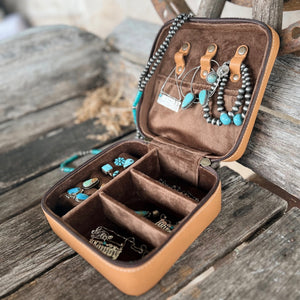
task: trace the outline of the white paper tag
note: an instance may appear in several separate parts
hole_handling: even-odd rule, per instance
[[[158,103],[171,110],[175,112],[178,112],[181,105],[181,101],[175,98],[163,93],[160,93],[158,98],[157,101]]]

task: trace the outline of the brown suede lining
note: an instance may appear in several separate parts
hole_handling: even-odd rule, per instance
[[[126,237],[133,236],[138,244],[145,244],[150,251],[162,245],[176,230],[177,225],[184,222],[203,204],[202,199],[215,187],[219,180],[214,171],[200,166],[200,159],[206,156],[222,157],[229,153],[239,139],[243,126],[237,127],[232,125],[218,127],[206,123],[201,106],[197,104],[186,110],[176,113],[160,105],[156,101],[162,85],[174,65],[174,55],[185,41],[191,44],[190,54],[186,57],[186,70],[197,66],[208,45],[215,43],[219,46],[215,59],[221,63],[231,59],[239,45],[245,44],[250,48],[245,63],[249,66],[254,84],[260,77],[265,59],[268,40],[266,29],[260,25],[243,22],[236,24],[216,21],[206,23],[202,22],[185,24],[174,37],[160,65],[146,87],[142,101],[138,109],[138,120],[141,131],[153,140],[149,144],[139,141],[130,141],[118,143],[98,155],[61,181],[48,193],[45,199],[46,206],[57,215],[80,236],[89,241],[91,231],[99,226],[105,226]],[[68,189],[76,186],[81,187],[83,181],[97,176],[103,184],[86,192],[91,196],[80,204],[66,197],[65,193]],[[134,210],[158,210],[169,218],[175,226],[171,233],[166,232],[144,217],[138,215]],[[224,97],[226,109],[230,110],[235,100],[240,83],[228,82]],[[119,156],[133,158],[136,162],[126,169],[114,166],[112,161]],[[101,167],[108,162],[122,173],[113,179],[101,172]],[[140,258],[133,252],[126,248],[117,260],[132,261]],[[174,78],[170,78],[164,91],[177,98],[177,88]],[[209,87],[198,73],[195,78],[194,91]],[[159,45],[166,35],[169,25],[167,25],[158,36],[157,45]],[[170,187],[180,186],[183,191],[188,191],[197,201]],[[184,93],[188,92],[191,73],[182,85]],[[161,183],[160,179],[166,180],[168,186]],[[216,115],[216,105],[211,107]],[[255,84],[253,94],[258,87]]]
[[[63,220],[84,238],[89,241],[91,231],[99,226],[105,226],[127,237],[133,236],[137,242],[146,244],[150,251],[164,243],[170,234],[164,231],[149,220],[136,214],[134,210],[159,210],[160,214],[165,214],[173,224],[179,224],[193,211],[218,180],[214,174],[205,169],[198,167],[197,173],[201,174],[202,181],[194,183],[176,173],[173,162],[166,161],[165,154],[161,155],[152,145],[150,150],[147,145],[139,141],[127,141],[114,147],[96,157],[55,187],[46,200],[46,205],[55,213],[61,216]],[[64,196],[67,189],[76,186],[82,186],[82,181],[91,177],[100,177],[106,184],[100,189],[90,189],[95,192],[86,200],[81,203],[68,199]],[[102,165],[108,162],[112,164],[114,159],[120,155],[127,157],[134,157],[137,161],[115,178],[108,181],[108,177],[99,171]],[[198,202],[173,189],[158,182],[159,177],[165,179],[169,185],[178,184],[184,191],[188,191],[200,201]],[[133,261],[140,258],[130,249],[117,259],[124,261]],[[179,165],[184,169],[189,167],[190,161],[183,162]]]
[[[199,65],[200,57],[205,54],[208,45],[215,42],[218,46],[218,50],[214,59],[221,64],[233,57],[238,46],[245,44],[250,48],[245,63],[249,66],[254,86],[253,95],[257,87],[256,83],[262,72],[262,67],[266,57],[267,48],[269,43],[267,31],[265,27],[241,21],[237,24],[224,21],[206,23],[202,20],[198,23],[185,23],[173,38],[167,51],[161,63],[155,73],[147,84],[139,110],[139,126],[142,132],[148,137],[154,138],[158,137],[166,139],[166,142],[173,141],[181,145],[207,152],[216,157],[225,156],[236,144],[243,126],[238,127],[233,125],[219,127],[208,124],[204,118],[201,105],[197,104],[185,110],[181,110],[177,113],[170,110],[157,103],[157,98],[163,83],[175,65],[173,57],[177,49],[186,41],[191,44],[190,54],[186,58],[186,71]],[[241,81],[234,83],[229,81],[225,89],[225,105],[227,109],[231,108],[237,94],[237,90],[241,85]],[[197,74],[195,78],[194,93],[198,92],[203,88],[209,88],[208,84]],[[165,91],[173,96],[178,97],[177,88],[173,79],[167,82]],[[189,93],[190,82],[193,72],[184,79],[183,94]],[[156,45],[160,45],[167,33],[169,26],[166,26],[159,35]],[[213,115],[219,116],[214,104]]]

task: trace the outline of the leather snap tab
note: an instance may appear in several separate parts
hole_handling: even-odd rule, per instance
[[[206,77],[211,70],[211,61],[216,54],[217,50],[217,46],[214,42],[207,47],[206,52],[200,59],[200,63],[201,69],[200,76],[202,79],[206,79]]]
[[[237,82],[241,77],[241,70],[240,72],[241,65],[248,53],[248,46],[246,45],[240,45],[237,49],[234,56],[230,61],[229,67],[230,71],[230,80],[233,82]]]
[[[185,68],[185,62],[184,57],[188,55],[191,47],[189,42],[184,42],[180,48],[179,51],[175,53],[174,58],[176,66],[176,73],[179,77],[181,75]]]

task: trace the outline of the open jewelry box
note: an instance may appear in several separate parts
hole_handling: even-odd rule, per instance
[[[221,208],[221,186],[218,174],[209,164],[220,161],[233,161],[239,159],[245,151],[279,46],[279,38],[274,30],[257,21],[241,19],[220,19],[216,20],[192,18],[174,35],[161,62],[146,86],[137,110],[137,121],[139,130],[147,138],[143,140],[133,140],[116,143],[91,159],[61,180],[47,192],[42,201],[42,208],[53,231],[83,257],[105,277],[123,292],[132,295],[140,295],[154,286],[205,228],[216,218]],[[157,102],[163,83],[165,92],[174,96],[179,88],[175,78],[167,77],[175,66],[174,55],[186,41],[190,44],[190,52],[185,58],[185,71],[199,65],[200,57],[206,53],[207,47],[213,43],[219,47],[214,59],[222,63],[230,60],[240,45],[248,45],[248,54],[244,61],[251,73],[253,90],[248,109],[242,125],[214,126],[203,117],[203,107],[199,104],[194,104],[189,108],[175,112]],[[80,203],[70,197],[66,197],[66,190],[75,187],[83,189],[83,182],[90,178],[98,178],[101,184],[88,191],[88,198]],[[229,81],[224,90],[225,107],[228,111],[233,105],[242,82]],[[144,211],[151,212],[158,211],[174,225],[165,227],[139,213]],[[167,35],[172,21],[164,25],[158,34],[151,55],[157,50]],[[106,238],[100,248],[90,242],[92,235],[106,228]],[[193,90],[198,92],[203,89],[210,89],[209,84],[197,73],[194,79]],[[109,238],[123,249],[119,252],[102,250]],[[115,158],[133,159],[134,163],[126,168],[114,165]],[[114,177],[104,173],[100,170],[107,163],[120,173]],[[181,84],[184,95],[190,90],[191,77],[186,76]],[[214,115],[218,115],[217,108],[212,102],[211,109]]]

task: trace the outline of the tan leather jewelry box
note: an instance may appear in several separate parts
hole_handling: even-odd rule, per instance
[[[143,140],[133,140],[117,143],[94,157],[61,180],[47,192],[42,201],[42,208],[53,231],[85,259],[114,285],[126,294],[137,295],[144,293],[156,284],[188,247],[217,216],[221,208],[221,187],[218,174],[209,164],[220,161],[233,161],[239,159],[245,151],[279,46],[279,38],[274,30],[257,21],[241,19],[220,19],[216,20],[191,18],[189,22],[183,24],[172,39],[162,60],[146,86],[137,110],[138,128],[147,139]],[[253,91],[243,124],[239,127],[233,124],[218,126],[208,123],[204,116],[203,107],[199,103],[175,112],[157,102],[163,86],[168,95],[176,96],[179,81],[184,95],[190,91],[191,76],[181,76],[182,83],[173,76],[167,77],[175,66],[174,56],[186,41],[191,45],[189,53],[184,59],[186,72],[200,64],[200,59],[208,50],[209,45],[213,44],[217,45],[217,51],[213,59],[222,64],[233,59],[239,46],[246,45],[249,49],[244,61],[251,75]],[[98,248],[90,242],[92,231],[99,227],[109,229],[111,234],[118,237],[121,253],[105,252],[106,242]],[[79,203],[74,198],[66,196],[66,190],[75,187],[84,190],[83,182],[90,178],[98,178],[103,185],[89,190],[87,199]],[[229,79],[224,89],[225,108],[229,110],[235,103],[242,80],[233,81]],[[138,212],[158,211],[171,220],[173,225],[167,229]],[[201,70],[194,77],[192,88],[195,93],[211,87],[201,76]],[[172,20],[162,27],[153,46],[152,53],[156,51],[165,38],[171,25]],[[121,157],[125,159],[133,159],[134,163],[125,168],[114,164],[115,159]],[[114,177],[101,171],[102,166],[108,164],[120,173]],[[211,100],[212,104],[210,108],[214,115],[219,116],[215,103],[216,93]],[[142,245],[148,249],[144,256],[140,255]],[[127,246],[121,243],[124,237]]]

